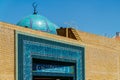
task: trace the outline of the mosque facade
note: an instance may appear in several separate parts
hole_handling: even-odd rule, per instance
[[[15,25],[2,22],[0,22],[0,80],[119,80],[120,78],[120,42],[118,39],[119,36],[117,36],[117,39],[113,38],[109,38],[97,35],[84,32],[71,28],[65,28],[59,27],[50,21],[46,18],[42,16],[37,14],[33,14],[26,17],[21,20]]]

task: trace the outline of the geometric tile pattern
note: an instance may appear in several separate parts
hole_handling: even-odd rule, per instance
[[[84,56],[84,47],[83,47],[69,43],[61,42],[55,41],[57,40],[52,40],[41,38],[37,38],[33,36],[28,35],[24,35],[19,33],[17,35],[18,44],[17,42],[18,46],[17,45],[18,53],[17,55],[18,59],[18,63],[17,61],[18,67],[18,80],[32,80],[33,75],[38,75],[40,76],[42,75],[61,76],[59,75],[64,76],[73,76],[73,79],[76,80],[85,80],[85,73]],[[34,73],[32,69],[32,58],[37,58],[46,60],[50,60],[66,62],[71,62],[76,64],[75,73],[71,75],[66,73],[62,74],[56,73],[51,75],[51,74],[38,73]]]

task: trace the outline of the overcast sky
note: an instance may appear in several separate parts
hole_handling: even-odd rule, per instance
[[[59,26],[67,27],[68,26],[75,26],[76,29],[87,32],[104,36],[105,35],[109,37],[111,37],[116,34],[115,33],[119,31],[120,33],[120,0],[0,0],[0,21],[9,23],[14,24],[15,24],[21,19],[33,13],[32,3],[35,2],[38,4],[37,11],[39,12],[37,13],[46,17],[52,22]]]

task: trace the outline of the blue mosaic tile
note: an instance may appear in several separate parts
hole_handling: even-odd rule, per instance
[[[32,76],[36,74],[40,76],[40,74],[38,73],[33,73],[32,66],[32,58],[35,57],[39,59],[52,60],[57,61],[70,62],[74,62],[76,65],[76,73],[72,75],[74,75],[74,80],[85,80],[84,59],[84,49],[83,47],[69,44],[57,42],[44,39],[40,38],[37,38],[33,37],[20,34],[18,34],[18,79],[21,80],[32,80]],[[67,76],[69,74],[63,74],[63,76]],[[57,74],[55,75],[54,73],[54,76],[57,76],[61,74]]]

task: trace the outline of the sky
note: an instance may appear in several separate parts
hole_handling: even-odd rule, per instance
[[[12,24],[16,24],[20,20],[25,17],[29,15],[33,14],[33,10],[32,3],[35,2],[38,4],[37,10],[39,14],[46,17],[52,22],[61,27],[70,27],[68,26],[78,29],[82,31],[87,32],[94,34],[110,37],[114,36],[116,32],[120,32],[120,0],[0,0],[0,21],[2,22],[6,22]]]

